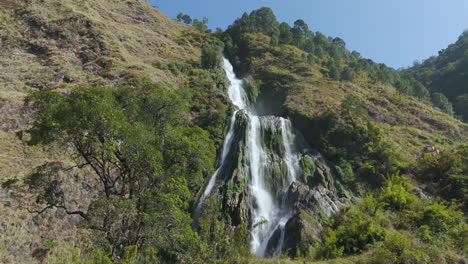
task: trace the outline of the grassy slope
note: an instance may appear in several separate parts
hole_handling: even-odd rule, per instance
[[[365,104],[370,115],[387,138],[394,142],[398,151],[408,158],[414,159],[419,156],[423,147],[429,145],[435,145],[443,150],[463,142],[468,134],[468,125],[446,114],[435,108],[398,93],[392,87],[379,86],[351,83],[342,83],[321,81],[306,87],[302,92],[288,96],[286,103],[289,108],[297,109],[304,113],[309,114],[322,111],[327,107],[336,108],[346,95],[355,95]]]
[[[14,134],[28,126],[29,118],[21,116],[21,107],[24,96],[33,89],[52,88],[66,90],[85,85],[116,85],[124,78],[134,76],[143,77],[147,76],[156,81],[172,87],[183,85],[187,81],[167,71],[160,70],[150,65],[155,61],[169,62],[178,61],[199,60],[202,35],[191,28],[180,24],[168,18],[143,1],[105,0],[89,0],[85,1],[63,0],[26,1],[6,0],[0,2],[0,97],[0,184],[11,178],[20,180],[9,190],[0,187],[0,263],[36,263],[41,257],[41,250],[48,245],[47,241],[59,241],[46,255],[49,262],[65,263],[68,256],[63,254],[64,249],[71,248],[82,242],[79,234],[83,232],[75,227],[76,219],[54,210],[37,218],[23,208],[33,208],[34,195],[20,181],[35,167],[46,161],[69,160],[68,154],[27,146]],[[78,208],[86,205],[90,198],[92,181],[80,185],[72,180],[87,172],[71,171],[68,184],[70,193],[69,199],[75,202]],[[14,199],[18,195],[23,195],[22,199]]]
[[[344,98],[351,95],[358,97],[366,106],[369,114],[388,139],[395,143],[395,148],[407,158],[412,159],[419,157],[423,147],[429,145],[435,145],[443,150],[465,142],[468,135],[468,124],[464,123],[429,105],[410,97],[399,94],[393,87],[370,83],[360,78],[353,82],[326,81],[321,75],[319,67],[310,65],[305,62],[304,52],[290,46],[270,47],[269,42],[269,37],[253,36],[245,42],[251,54],[256,54],[251,64],[253,76],[260,80],[260,86],[271,87],[266,80],[262,80],[264,76],[277,78],[278,82],[286,80],[284,86],[288,91],[285,98],[283,106],[287,109],[299,111],[302,115],[313,115],[321,112],[328,108],[336,109]]]

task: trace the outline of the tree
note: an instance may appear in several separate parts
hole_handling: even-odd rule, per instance
[[[252,11],[250,15],[250,21],[252,25],[255,32],[263,33],[269,36],[273,38],[271,39],[276,39],[276,43],[271,43],[274,45],[277,45],[280,33],[279,28],[279,24],[276,17],[271,9],[266,7],[263,7],[259,9]]]
[[[398,92],[402,94],[411,95],[413,94],[413,91],[411,86],[409,82],[405,80],[399,79],[395,82],[395,84],[394,85]]]
[[[341,78],[342,80],[351,81],[355,79],[355,73],[354,69],[350,67],[346,67],[341,74]]]
[[[392,175],[386,180],[385,184],[381,189],[379,193],[379,201],[384,204],[385,208],[390,208],[394,210],[401,210],[409,208],[409,205],[416,200],[416,196],[412,193],[413,187],[409,182],[407,178],[396,173],[397,174]]]
[[[307,24],[301,19],[294,21],[294,25],[291,30],[292,34],[293,42],[294,45],[299,48],[302,49],[304,48],[305,41],[309,39],[310,38],[312,34],[309,29]]]
[[[339,80],[341,77],[341,70],[340,65],[334,62],[333,61],[329,67],[328,77],[334,80]]]
[[[457,97],[455,103],[455,107],[456,113],[461,115],[463,120],[466,122],[468,122],[468,94],[464,94]]]
[[[313,53],[315,49],[315,45],[313,39],[314,38],[310,38],[305,41],[303,49],[308,52],[311,53]]]
[[[466,201],[468,198],[468,146],[461,146],[453,150],[444,152],[442,152],[439,156],[425,155],[417,161],[417,163],[414,168],[415,174],[418,179],[426,184],[433,186],[427,189],[431,190],[434,193],[448,200],[455,199],[459,201]],[[463,208],[465,212],[468,211],[468,205],[464,203]]]
[[[343,40],[340,38],[337,37],[333,39],[332,44],[336,46],[341,49],[346,49],[346,45],[344,41],[345,40]]]
[[[35,118],[30,132],[31,136],[30,144],[45,144],[54,143],[70,150],[78,168],[90,167],[101,185],[96,196],[86,213],[69,210],[64,200],[64,192],[60,173],[69,169],[53,162],[38,167],[28,179],[28,183],[39,191],[38,205],[45,206],[40,210],[33,210],[39,214],[52,207],[64,208],[67,213],[82,215],[85,219],[84,225],[95,231],[95,238],[112,259],[123,259],[128,249],[138,247],[142,258],[154,248],[162,262],[209,263],[207,246],[192,229],[188,203],[193,202],[194,194],[203,184],[203,176],[212,171],[215,154],[214,145],[207,132],[200,128],[186,126],[187,104],[177,92],[145,80],[130,80],[128,84],[117,88],[95,87],[75,88],[68,96],[52,91],[35,91],[26,98],[25,106],[33,111]],[[192,194],[189,185],[195,190]]]
[[[192,25],[199,31],[204,33],[205,32],[209,32],[209,30],[207,26],[208,20],[208,18],[204,17],[201,21],[197,19],[194,19]]]
[[[314,38],[314,42],[317,47],[327,48],[329,42],[328,41],[327,37],[320,32],[316,32]]]
[[[441,93],[435,93],[433,94],[432,95],[432,101],[434,105],[450,115],[453,115],[453,106],[445,95]]]
[[[412,85],[413,95],[418,98],[425,101],[429,100],[430,96],[430,93],[428,89],[421,83],[420,82],[413,79],[414,80],[411,80]]]
[[[180,12],[177,16],[177,21],[182,22],[188,25],[192,23],[192,19],[189,15],[181,13]]]
[[[205,44],[202,49],[201,63],[204,68],[209,69],[213,69],[220,66],[221,65],[222,55],[222,51],[224,48],[224,44],[220,41],[219,41],[215,39],[209,43]]]
[[[291,27],[286,23],[284,22],[279,25],[279,33],[280,31],[279,38],[279,44],[289,44],[292,42],[293,38],[293,36],[291,32]]]

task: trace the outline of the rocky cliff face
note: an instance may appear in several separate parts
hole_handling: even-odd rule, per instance
[[[323,220],[339,210],[338,207],[343,204],[345,195],[335,188],[335,181],[329,168],[318,153],[309,148],[299,132],[294,130],[288,120],[272,116],[253,116],[246,111],[242,110],[236,113],[234,127],[234,135],[229,152],[226,158],[227,162],[220,168],[220,172],[217,176],[217,184],[212,198],[219,199],[224,215],[233,226],[244,224],[248,226],[252,233],[254,243],[256,229],[263,228],[264,233],[260,236],[259,247],[261,251],[261,256],[274,256],[282,252],[289,252],[293,257],[303,242],[318,241],[318,236]],[[271,215],[267,214],[260,217],[256,216],[265,204],[265,198]],[[253,251],[256,245],[252,244],[252,252],[257,255],[259,251]],[[258,186],[256,176],[260,178],[261,182]],[[270,201],[263,196],[271,196]],[[258,127],[254,124],[258,119]],[[254,156],[259,153],[258,157]]]

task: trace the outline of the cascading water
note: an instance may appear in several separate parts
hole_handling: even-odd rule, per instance
[[[280,117],[268,116],[258,116],[253,109],[243,88],[243,81],[236,78],[232,66],[227,59],[223,58],[223,67],[231,84],[228,89],[228,94],[234,105],[239,108],[231,118],[230,127],[224,141],[218,167],[211,177],[197,204],[194,215],[198,216],[203,202],[213,190],[216,184],[220,185],[225,184],[226,177],[219,175],[224,173],[228,175],[234,172],[222,169],[228,164],[226,159],[231,151],[237,151],[242,160],[247,160],[246,164],[238,165],[236,175],[244,175],[248,180],[248,194],[250,205],[251,253],[257,256],[276,256],[282,251],[285,234],[286,224],[292,215],[292,210],[287,198],[288,190],[292,183],[298,180],[301,170],[299,164],[304,155],[300,153],[302,145],[298,143],[289,120]],[[245,116],[245,122],[247,122],[244,141],[240,140],[235,143],[244,148],[236,146],[233,139],[238,136],[235,128],[236,119],[242,112]]]
[[[221,169],[222,169],[231,146],[233,140],[234,130],[234,125],[236,118],[236,113],[239,111],[235,111],[232,116],[231,118],[230,127],[228,132],[224,140],[223,145],[220,162],[218,167],[215,171],[211,176],[207,186],[206,187],[196,206],[194,213],[194,218],[198,218],[201,207],[203,203],[203,202],[206,198],[212,191],[216,181],[218,175]]]

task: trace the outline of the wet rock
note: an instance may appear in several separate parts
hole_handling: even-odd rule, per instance
[[[275,256],[276,251],[278,250],[278,246],[280,245],[281,235],[281,231],[279,228],[275,230],[270,239],[268,242],[265,253],[266,258],[267,257],[271,257]]]
[[[308,250],[308,247],[319,241],[319,233],[321,229],[323,220],[339,210],[340,201],[336,198],[337,196],[335,192],[327,188],[322,183],[311,189],[309,186],[302,183],[293,182],[288,191],[288,201],[291,205],[293,211],[293,215],[286,224],[285,229],[284,247],[283,251],[288,253],[291,257],[295,257],[298,250]],[[327,178],[325,170],[318,173],[322,177]]]
[[[288,253],[289,256],[293,258],[297,256],[298,251],[306,252],[310,246],[313,246],[320,241],[319,235],[322,228],[322,218],[323,216],[315,214],[311,212],[304,211],[297,214],[290,218],[285,227],[285,233],[283,251]]]
[[[250,205],[248,197],[248,192],[244,190],[239,196],[234,199],[229,199],[226,206],[230,207],[231,215],[230,213],[231,219],[231,223],[233,226],[237,226],[243,223],[248,223],[249,220],[248,213],[250,210]]]
[[[317,214],[323,214],[329,216],[334,213],[338,211],[341,203],[337,198],[335,192],[332,191],[326,188],[322,185],[320,185],[313,189],[306,185],[301,183],[294,182],[290,187],[288,191],[289,202],[290,202],[295,213],[305,210],[307,210]]]

